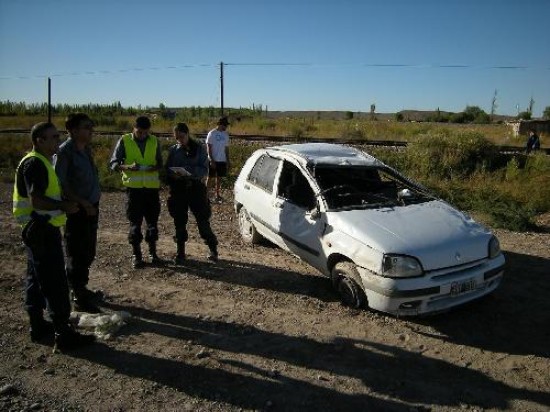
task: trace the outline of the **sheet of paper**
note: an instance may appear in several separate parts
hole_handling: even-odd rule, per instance
[[[191,176],[191,172],[190,174],[184,167],[170,167],[170,171],[171,170],[177,174],[178,174],[182,176]]]

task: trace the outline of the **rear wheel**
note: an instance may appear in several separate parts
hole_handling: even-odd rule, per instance
[[[255,244],[259,243],[262,237],[257,231],[248,213],[243,206],[239,211],[239,230],[242,238],[246,243]]]
[[[353,308],[360,308],[365,306],[367,302],[367,298],[361,285],[361,278],[355,266],[352,262],[339,262],[334,267],[332,271],[332,277],[333,285],[338,293],[343,304]]]

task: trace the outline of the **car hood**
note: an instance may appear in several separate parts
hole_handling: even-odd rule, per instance
[[[489,230],[464,214],[442,201],[435,200],[425,203],[404,206],[332,212],[328,212],[327,221],[334,231],[343,231],[360,242],[381,252],[409,255],[418,258],[426,271],[463,264],[488,257],[488,244],[492,235]]]

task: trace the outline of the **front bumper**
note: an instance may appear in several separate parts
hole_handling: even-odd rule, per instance
[[[476,299],[493,292],[498,286],[503,278],[505,263],[505,257],[501,254],[493,259],[486,259],[461,266],[432,271],[419,278],[405,278],[401,279],[381,277],[364,268],[357,267],[361,277],[370,308],[398,316],[412,316],[443,311]]]

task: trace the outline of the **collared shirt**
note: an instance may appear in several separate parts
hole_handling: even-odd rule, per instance
[[[55,164],[55,169],[62,187],[67,187],[76,195],[89,201],[90,203],[95,204],[99,202],[101,196],[101,192],[99,184],[98,170],[94,162],[90,148],[87,145],[83,150],[79,150],[74,140],[70,136],[65,142],[61,144],[56,157]]]
[[[110,169],[116,171],[119,165],[123,164],[126,157],[126,153],[125,148],[122,136],[118,141],[113,152],[112,156],[110,160]],[[160,140],[157,146],[156,159],[156,165],[159,169],[162,168],[162,158]],[[142,154],[144,154],[147,141],[149,139],[149,135],[144,139],[140,140],[134,138],[134,139],[140,150]]]

